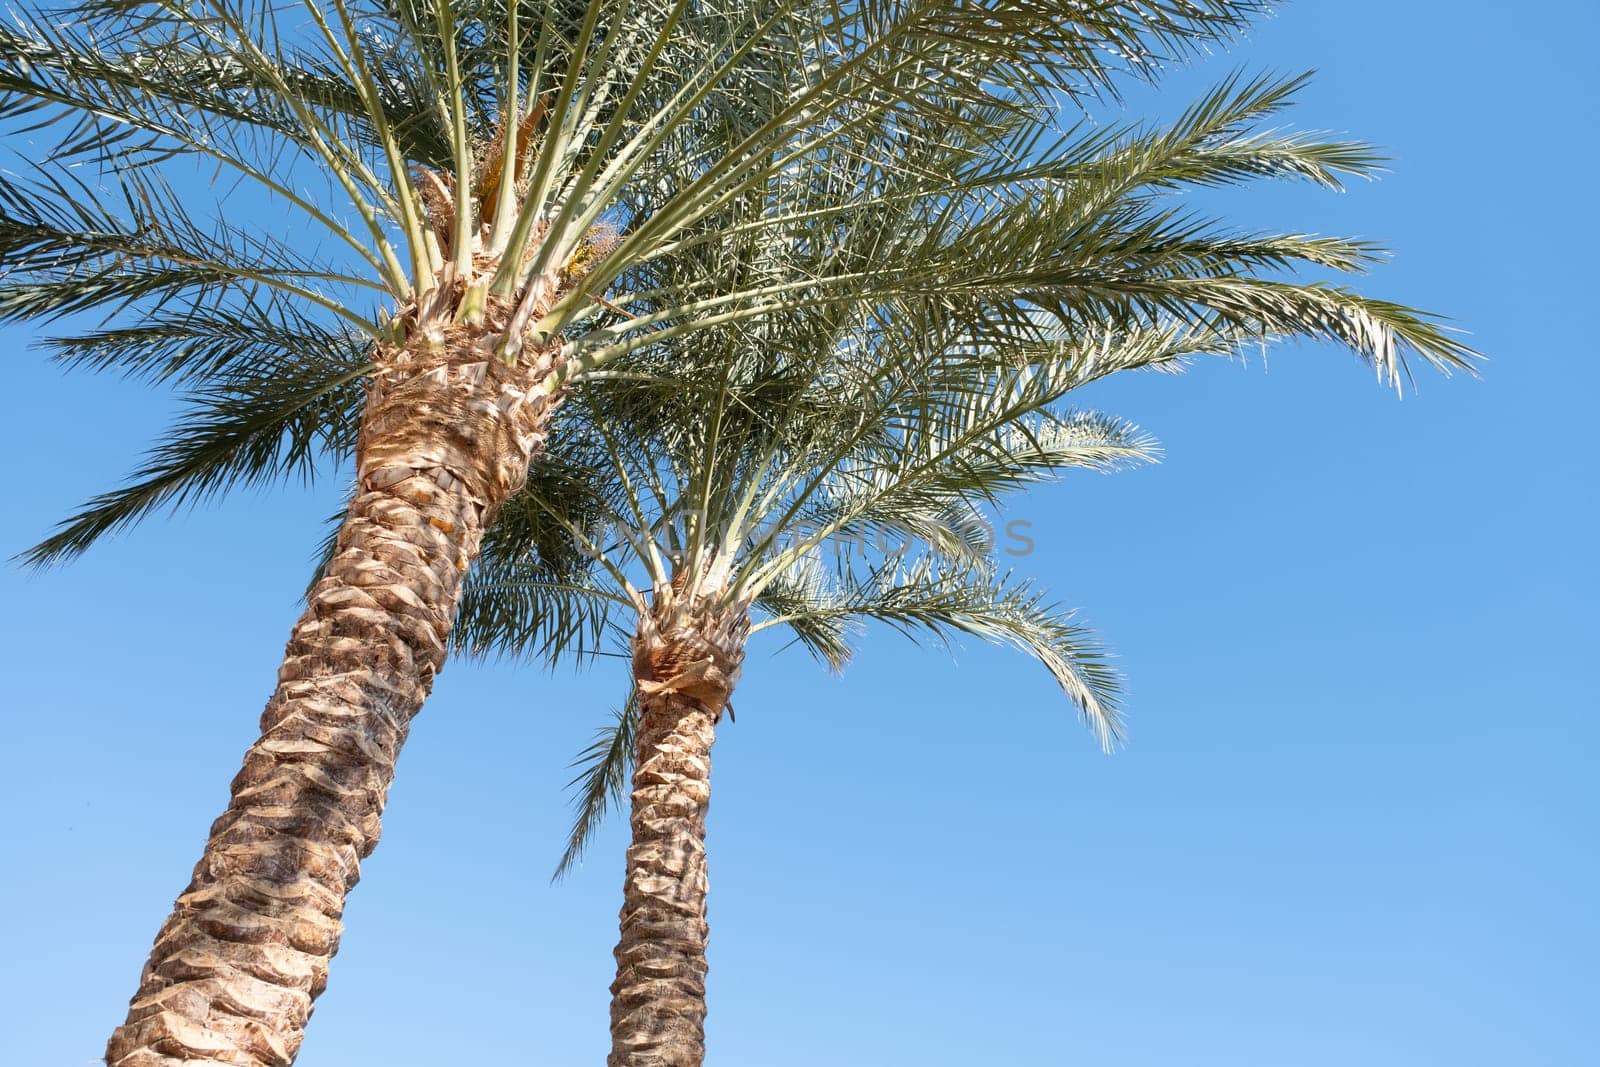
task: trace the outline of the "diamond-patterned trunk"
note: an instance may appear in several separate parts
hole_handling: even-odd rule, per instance
[[[750,621],[744,608],[721,606],[719,597],[685,590],[681,581],[655,591],[653,608],[641,615],[633,656],[639,706],[631,816],[632,841],[628,850],[611,1014],[612,1044],[608,1067],[699,1067],[704,1057],[705,984],[707,963],[705,820],[710,796],[710,759],[715,727],[736,683]]]
[[[345,898],[379,837],[380,815],[408,729],[443,664],[464,576],[496,507],[525,481],[529,459],[542,445],[555,400],[538,388],[554,365],[552,351],[527,348],[509,365],[494,353],[509,308],[495,305],[482,326],[456,325],[447,311],[415,323],[405,347],[378,349],[357,451],[358,486],[330,561],[293,630],[257,739],[232,785],[229,807],[215,823],[192,881],[161,928],[126,1020],[109,1041],[105,1062],[114,1067],[211,1063],[279,1067],[292,1063],[340,936]]]

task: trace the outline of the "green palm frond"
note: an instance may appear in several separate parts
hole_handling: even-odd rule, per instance
[[[255,354],[247,371],[214,376],[185,396],[185,412],[164,439],[158,442],[126,485],[94,497],[50,536],[21,555],[26,564],[41,566],[72,558],[103,536],[129,526],[157,510],[195,504],[234,489],[296,479],[311,483],[326,456],[346,456],[352,450],[363,391],[361,384],[368,370],[363,348],[305,348]]]
[[[474,657],[507,656],[531,660],[552,669],[567,660],[580,667],[599,654],[607,640],[625,636],[622,626],[631,623],[632,605],[591,568],[560,560],[548,561],[531,557],[523,565],[479,564],[469,579],[451,638],[456,652]]]
[[[1102,204],[1141,191],[1147,194],[1190,186],[1209,187],[1256,179],[1300,178],[1333,189],[1341,188],[1346,177],[1373,177],[1385,159],[1368,145],[1312,132],[1260,128],[1261,123],[1285,112],[1310,81],[1310,74],[1285,77],[1268,73],[1250,77],[1238,72],[1202,95],[1169,125],[1116,126],[1089,137],[1068,139],[1077,148],[1063,156],[1068,168],[1061,176],[1078,182]]]
[[[743,579],[753,589],[829,538],[882,540],[910,535],[946,552],[968,544],[984,555],[990,546],[978,539],[945,537],[950,516],[967,516],[976,506],[996,504],[1002,495],[1069,469],[1109,470],[1155,458],[1155,442],[1129,423],[1097,414],[1058,411],[1053,406],[1088,378],[1090,346],[1073,359],[1059,359],[1044,365],[1011,365],[1012,353],[985,349],[912,355],[914,371],[902,367],[898,388],[884,393],[869,386],[860,409],[839,403],[841,382],[828,382],[834,410],[806,425],[807,437],[789,443],[792,453],[762,495],[765,527],[747,554],[760,562]],[[899,338],[919,345],[937,338],[911,334]]]
[[[1032,418],[995,404],[966,425],[949,419],[931,427],[915,427],[920,439],[890,460],[879,453],[871,462],[838,466],[831,484],[812,497],[806,517],[849,536],[861,526],[894,521],[896,516],[934,512],[956,502],[972,505],[996,503],[1004,494],[1075,468],[1109,472],[1157,457],[1155,441],[1128,422],[1095,413],[1043,413]]]
[[[1076,621],[1074,614],[1053,605],[1032,583],[982,567],[949,566],[925,557],[914,562],[887,562],[860,574],[846,572],[832,582],[817,581],[807,585],[803,596],[791,596],[789,610],[761,621],[756,628],[789,627],[811,648],[811,635],[866,622],[884,623],[911,639],[927,634],[945,640],[961,634],[1021,650],[1046,668],[1108,750],[1123,738],[1120,677],[1090,631]],[[832,666],[840,663],[831,647],[824,657]]]
[[[386,182],[377,133],[359,104],[362,94],[342,70],[276,38],[276,17],[270,10],[225,3],[203,3],[197,8],[91,2],[62,9],[16,9],[9,22],[0,22],[0,120],[32,133],[54,132],[56,141],[36,167],[57,174],[80,161],[146,171],[173,161],[198,161],[220,168],[285,203],[299,219],[325,231],[365,260],[373,280],[405,290],[408,283],[383,225],[402,198]],[[404,90],[409,80],[390,63],[375,90],[395,107],[387,128],[419,129],[432,110]],[[347,204],[331,203],[304,190],[318,172],[347,198]],[[350,207],[361,221],[352,227],[344,215]],[[397,186],[406,183],[403,166],[391,179]],[[426,151],[426,138],[416,144],[419,155]]]
[[[155,175],[136,171],[123,175],[116,185],[117,207],[107,204],[105,195],[68,176],[46,175],[35,182],[0,180],[0,319],[52,318],[83,310],[121,311],[137,303],[157,307],[174,302],[201,303],[229,294],[248,295],[263,288],[300,300],[343,318],[356,329],[372,332],[371,319],[353,312],[325,288],[375,288],[369,280],[310,262],[301,252],[275,238],[233,227],[218,219],[203,223],[192,217],[177,194]]]
[[[810,553],[777,575],[762,587],[754,602],[755,608],[771,619],[780,621],[792,634],[794,639],[816,659],[835,671],[842,671],[854,656],[855,646],[863,630],[860,617],[828,609],[837,604],[836,591],[830,583],[828,573],[815,553]]]
[[[1186,186],[1221,185],[1262,177],[1301,177],[1336,188],[1342,176],[1371,174],[1380,160],[1369,148],[1352,142],[1255,128],[1285,107],[1304,79],[1235,78],[1223,83],[1170,126],[1070,134],[1045,147],[1027,126],[994,142],[976,141],[973,166],[943,164],[894,176],[847,199],[812,208],[805,188],[776,193],[776,206],[760,218],[738,221],[715,239],[781,226],[806,239],[770,247],[759,275],[740,259],[741,278],[731,282],[712,266],[660,290],[622,294],[614,302],[631,315],[577,335],[571,350],[587,366],[609,353],[685,339],[692,332],[844,302],[940,301],[954,322],[971,331],[997,321],[1016,326],[1043,312],[1073,328],[1110,323],[1129,330],[1179,316],[1271,338],[1289,335],[1328,340],[1357,351],[1395,385],[1406,375],[1405,356],[1412,351],[1442,369],[1470,369],[1474,353],[1436,322],[1397,306],[1340,290],[1335,310],[1326,283],[1300,284],[1273,277],[1276,272],[1314,268],[1348,273],[1363,270],[1382,256],[1369,242],[1292,233],[1240,234],[1215,220],[1169,208],[1165,197]],[[1038,155],[1016,164],[1022,146]]]
[[[1180,316],[1200,309],[1227,326],[1256,330],[1263,339],[1300,337],[1333,342],[1359,354],[1374,370],[1380,382],[1398,388],[1412,377],[1405,354],[1414,352],[1442,373],[1458,370],[1475,373],[1479,356],[1438,318],[1392,302],[1366,297],[1344,287],[1317,283],[1299,284],[1250,278],[1221,277],[1201,279],[1175,278],[1149,282],[1143,288],[1146,298]]]
[[[788,0],[703,9],[666,1],[611,10],[600,0],[551,4],[536,12],[501,4],[304,2],[296,19],[249,0],[91,1],[65,19],[21,11],[0,34],[0,119],[68,126],[57,162],[115,143],[128,161],[117,181],[175,155],[204,158],[234,171],[334,234],[367,262],[357,271],[301,264],[241,230],[212,256],[205,235],[170,224],[175,240],[139,249],[113,270],[14,284],[11,314],[39,317],[116,300],[254,280],[369,325],[319,285],[372,285],[402,301],[442,263],[415,168],[446,174],[458,268],[470,219],[493,223],[493,246],[505,253],[493,285],[503,294],[578,253],[594,224],[618,226],[619,246],[588,265],[534,332],[571,337],[570,377],[701,331],[844,302],[940,301],[967,329],[1045,311],[1072,325],[1114,316],[1126,327],[1178,309],[1274,335],[1297,332],[1357,347],[1389,380],[1402,377],[1408,347],[1444,366],[1465,364],[1471,353],[1426,319],[1351,297],[1335,312],[1326,293],[1308,292],[1286,313],[1287,294],[1242,293],[1259,271],[1301,264],[1348,272],[1366,265],[1375,250],[1359,242],[1291,235],[1237,235],[1160,207],[1162,192],[1260,177],[1303,177],[1328,185],[1377,166],[1373,152],[1352,142],[1258,128],[1287,104],[1304,79],[1231,78],[1167,127],[1078,129],[1051,141],[1045,103],[1052,94],[1114,90],[1117,76],[1150,74],[1161,62],[1235,33],[1261,6],[1254,3],[979,3],[915,0],[824,9]],[[736,278],[715,265],[650,286],[647,279],[695,245],[742,237],[768,249],[764,265],[737,255]],[[319,172],[340,194],[327,203],[301,194],[298,175]],[[526,155],[525,187],[498,179]],[[88,239],[59,256],[94,257]],[[341,196],[361,225],[345,226]],[[40,180],[65,181],[47,161]]]
[[[353,366],[365,361],[370,340],[363,334],[330,326],[305,316],[292,301],[246,293],[243,298],[181,307],[169,305],[142,316],[137,323],[92,330],[80,334],[45,336],[39,344],[65,366],[99,372],[110,371],[153,384],[192,385],[209,379],[240,375],[264,376],[288,353],[332,353],[335,362]]]
[[[579,772],[567,785],[573,795],[574,821],[563,853],[552,877],[552,881],[560,881],[578,864],[609,811],[623,804],[633,761],[634,737],[638,716],[637,692],[631,689],[623,707],[613,710],[613,721],[596,732],[595,740],[570,764]]]

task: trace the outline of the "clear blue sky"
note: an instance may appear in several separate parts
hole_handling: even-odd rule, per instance
[[[800,654],[759,645],[718,748],[712,818],[711,1064],[717,1067],[1055,1067],[1578,1067],[1600,1046],[1595,684],[1596,506],[1590,430],[1600,385],[1593,325],[1597,9],[1585,0],[1526,6],[1435,0],[1299,2],[1262,24],[1242,46],[1169,80],[1159,103],[1135,93],[1129,107],[1167,109],[1234,68],[1321,69],[1294,120],[1376,140],[1396,157],[1390,177],[1339,196],[1288,188],[1229,195],[1240,222],[1382,238],[1398,251],[1368,290],[1454,315],[1492,358],[1484,382],[1423,380],[1420,394],[1398,402],[1342,353],[1281,350],[1268,363],[1113,383],[1093,400],[1161,437],[1167,461],[1129,474],[1077,478],[1018,502],[1039,547],[1024,563],[1103,631],[1131,678],[1132,744],[1103,757],[1038,670],[977,645],[949,654],[879,634],[842,678],[829,678]],[[285,489],[151,525],[44,576],[0,571],[1,804],[10,825],[1,895],[6,1064],[88,1065],[121,1015],[154,932],[185,880],[257,722],[337,481],[307,493]],[[300,1061],[304,1067],[601,1063],[624,829],[613,824],[580,872],[559,888],[546,884],[566,823],[564,766],[623,690],[622,676],[581,678],[457,663],[444,673],[402,759],[381,845],[350,902],[348,931]],[[9,472],[3,554],[26,547],[73,504],[123,474],[168,410],[144,392],[51,368],[10,328],[0,445]]]

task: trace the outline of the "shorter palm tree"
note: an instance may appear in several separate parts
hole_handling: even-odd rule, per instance
[[[705,827],[715,726],[731,702],[751,635],[781,628],[833,668],[845,665],[864,622],[883,622],[911,636],[970,636],[1020,649],[1047,669],[1107,747],[1120,736],[1116,675],[1088,631],[1026,580],[1000,571],[993,560],[992,511],[1009,492],[1071,469],[1108,470],[1153,457],[1153,442],[1119,419],[1059,409],[1070,390],[1116,370],[1175,365],[1191,354],[1228,352],[1241,338],[1228,332],[1171,327],[1074,333],[1000,351],[904,314],[887,322],[819,315],[786,339],[811,341],[802,358],[791,356],[770,337],[731,336],[720,368],[672,387],[575,391],[562,417],[579,419],[591,435],[589,446],[548,454],[505,514],[466,595],[457,635],[470,649],[549,652],[553,601],[571,601],[630,642],[631,678],[629,702],[582,759],[580,815],[559,871],[571,866],[632,766],[631,823],[612,1007],[612,1067],[699,1064],[703,1057],[707,928]],[[560,572],[517,545],[547,538],[550,522],[561,524],[596,563],[588,573]],[[631,447],[627,425],[648,416],[658,432],[651,447]],[[573,485],[605,487],[569,518]]]

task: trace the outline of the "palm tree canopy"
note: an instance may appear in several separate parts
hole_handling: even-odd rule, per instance
[[[535,332],[564,338],[573,397],[555,446],[488,540],[491,566],[538,567],[532,584],[485,577],[468,597],[458,644],[555,655],[595,649],[607,625],[592,557],[574,549],[603,517],[653,534],[625,546],[643,566],[717,546],[699,565],[739,570],[737,592],[834,665],[843,661],[851,619],[926,620],[903,609],[910,590],[932,605],[958,587],[1020,606],[1029,596],[984,574],[975,505],[1054,466],[1107,464],[1140,452],[1116,422],[1048,414],[1060,391],[1103,374],[1286,335],[1334,339],[1398,386],[1410,351],[1443,368],[1467,366],[1471,353],[1424,315],[1332,285],[1285,278],[1285,268],[1363,269],[1379,252],[1362,242],[1293,234],[1244,234],[1173,205],[1182,188],[1294,177],[1332,187],[1379,164],[1362,144],[1266,128],[1304,79],[1230,78],[1169,124],[1053,127],[1053,107],[1236,31],[1258,6],[1250,3],[1032,4],[903,3],[832,8],[796,3],[367,5],[313,0],[285,9],[225,0],[189,5],[92,1],[64,11],[25,10],[0,29],[0,121],[58,137],[30,176],[0,181],[0,317],[49,320],[88,310],[111,313],[108,325],[45,342],[64,361],[184,387],[187,410],[128,485],[98,497],[29,555],[37,563],[72,554],[151,511],[266,480],[306,476],[352,450],[370,344],[404,327],[397,310],[451,273],[514,296],[554,265],[570,286]],[[198,158],[259,188],[328,240],[289,241],[218,210],[198,215],[167,173]],[[817,568],[821,542],[916,536],[944,562],[857,558],[830,576]],[[937,453],[952,434],[975,452],[965,466],[920,463],[906,433]],[[1081,682],[1075,695],[1105,740],[1115,735],[1114,704]],[[896,373],[923,375],[906,395],[941,398],[911,418],[886,400]],[[927,358],[963,349],[1007,352],[1011,367]],[[725,335],[763,346],[723,359]],[[845,417],[845,384],[871,411]],[[737,501],[739,515],[711,515],[709,501]],[[84,161],[99,164],[95,187],[75,177]]]
[[[1290,335],[1337,341],[1398,386],[1411,352],[1444,369],[1467,366],[1472,353],[1423,314],[1285,270],[1360,271],[1380,254],[1364,242],[1286,233],[1241,233],[1174,205],[1183,188],[1292,177],[1334,188],[1380,163],[1365,145],[1268,128],[1304,79],[1230,78],[1168,125],[1053,126],[1058,100],[1114,90],[1117,78],[1236,30],[1256,4],[895,4],[838,10],[782,3],[620,8],[608,23],[604,5],[371,7],[314,1],[286,10],[209,0],[200,22],[182,5],[85,4],[64,19],[26,12],[0,32],[0,118],[60,131],[57,147],[28,179],[0,182],[1,316],[45,320],[89,309],[112,312],[111,324],[45,342],[66,362],[181,386],[187,410],[127,485],[96,498],[29,556],[37,563],[64,557],[155,510],[264,480],[309,476],[353,447],[370,344],[401,326],[396,310],[445,274],[480,268],[481,284],[517,293],[553,262],[572,286],[540,331],[564,337],[571,399],[553,448],[487,538],[488,566],[464,605],[458,646],[556,656],[597,650],[628,589],[597,568],[596,521],[651,533],[622,547],[646,567],[716,543],[703,565],[740,569],[738,593],[831,664],[843,662],[853,621],[876,616],[902,626],[982,627],[929,613],[957,592],[1042,620],[1039,598],[987,571],[975,505],[1059,465],[1105,465],[1141,452],[1119,423],[1049,413],[1061,392],[1098,376]],[[285,201],[337,251],[320,257],[219,211],[200,218],[172,190],[163,169],[198,157]],[[874,536],[912,537],[938,551],[915,561],[858,555],[828,575],[815,558],[822,542],[870,543]],[[1061,671],[1104,741],[1116,736],[1111,688]],[[905,433],[936,452],[952,433],[970,450],[965,467],[920,463]],[[922,377],[894,403],[919,395],[930,407],[911,416],[884,399],[899,374]],[[75,180],[70,169],[87,159],[101,164],[100,189]],[[738,502],[742,515],[710,515],[711,500]],[[845,417],[844,386],[867,408]],[[716,448],[726,461],[696,466],[691,460]],[[322,198],[297,183],[320,175]],[[965,357],[1005,351],[1008,364]]]
[[[1290,262],[1354,270],[1373,251],[1359,244],[1289,235],[1233,235],[1172,208],[1162,195],[1182,185],[1295,174],[1328,184],[1376,164],[1361,145],[1256,129],[1285,103],[1298,81],[1230,81],[1168,128],[1051,129],[1056,99],[1113,87],[1113,76],[1234,31],[1258,5],[1247,3],[978,3],[926,0],[836,8],[791,2],[725,4],[373,5],[314,0],[286,8],[229,0],[130,4],[95,0],[62,9],[23,9],[0,27],[0,123],[54,140],[25,174],[0,181],[0,317],[45,320],[87,310],[113,317],[115,328],[57,338],[56,350],[76,362],[182,381],[241,375],[240,391],[280,374],[299,379],[306,350],[345,356],[405,325],[401,309],[450,273],[529,303],[532,281],[553,271],[573,283],[532,333],[567,338],[567,377],[577,378],[659,339],[821,300],[933,297],[971,318],[1042,308],[1063,321],[1138,317],[1173,308],[1280,332],[1310,332],[1351,345],[1395,379],[1408,346],[1440,365],[1461,364],[1466,350],[1405,309],[1326,286],[1296,286],[1255,276]],[[909,200],[924,230],[874,251],[870,261],[810,279],[790,265],[779,279],[674,272],[668,264],[688,250],[738,234],[810,258],[816,243]],[[198,161],[263,193],[323,241],[285,239],[282,230],[175,191]],[[36,559],[84,548],[88,536],[52,542]],[[309,416],[280,461],[303,458]]]
[[[265,287],[316,304],[361,330],[385,328],[318,286],[366,288],[404,302],[439,284],[446,267],[531,311],[538,302],[524,291],[555,269],[586,275],[537,326],[544,337],[600,318],[591,300],[716,210],[785,169],[852,160],[859,130],[892,118],[914,123],[993,109],[1010,113],[1041,106],[1052,93],[1108,84],[1113,53],[1140,69],[1156,48],[1191,46],[1234,30],[1254,3],[976,4],[938,0],[822,7],[790,0],[714,4],[557,1],[538,5],[442,0],[398,4],[311,0],[285,8],[244,0],[87,0],[64,9],[25,9],[0,34],[0,116],[62,131],[48,167],[12,194],[23,226],[15,247],[70,260],[133,257],[137,268],[12,299],[10,314],[42,314],[189,291]],[[290,204],[350,254],[353,267],[308,263],[282,241],[231,221],[197,227],[154,167],[174,155],[204,159]],[[86,159],[116,171],[111,205],[65,176],[64,165]],[[297,177],[320,175],[326,196],[303,193]]]
[[[1120,420],[1062,407],[1072,390],[1119,370],[1180,368],[1191,357],[1231,353],[1247,335],[1167,324],[1136,330],[1078,330],[998,348],[941,325],[818,312],[786,321],[784,334],[728,330],[719,368],[705,361],[693,383],[670,378],[670,350],[658,379],[638,368],[629,388],[578,388],[563,411],[565,446],[536,461],[529,484],[506,508],[470,581],[455,634],[459,647],[474,654],[522,654],[553,661],[582,631],[584,651],[596,651],[607,637],[625,640],[649,596],[686,576],[721,595],[732,611],[754,613],[752,632],[779,628],[833,669],[844,667],[866,622],[882,622],[909,636],[970,636],[1017,648],[1046,667],[1107,748],[1121,736],[1118,677],[1089,631],[1024,578],[1001,571],[994,558],[993,521],[1009,493],[1072,469],[1110,470],[1155,456],[1152,439]],[[627,777],[635,703],[632,698],[577,762],[578,817],[560,871],[573,864]],[[592,565],[575,568],[544,554],[552,523],[565,529]],[[645,446],[629,428],[645,419],[653,428]],[[793,345],[813,345],[796,359]]]

